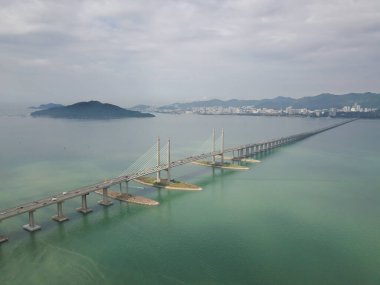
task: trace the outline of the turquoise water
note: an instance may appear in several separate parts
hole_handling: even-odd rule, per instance
[[[95,203],[101,198],[95,194],[90,194],[88,204],[95,211],[85,217],[75,211],[80,204],[79,198],[64,202],[64,212],[71,220],[60,225],[50,219],[57,212],[54,206],[38,210],[35,214],[36,222],[42,226],[42,230],[33,234],[24,231],[21,226],[27,223],[27,214],[9,219],[0,223],[0,233],[9,236],[9,242],[0,245],[0,284],[290,284],[380,284],[380,155],[378,143],[380,139],[380,121],[359,120],[258,157],[260,164],[250,164],[251,170],[239,172],[215,170],[189,165],[173,169],[173,177],[203,186],[202,192],[179,192],[155,189],[132,184],[130,191],[160,201],[159,207],[145,207],[115,202],[113,206],[104,208]],[[2,209],[54,193],[62,192],[118,175],[151,146],[159,134],[163,141],[171,137],[174,159],[191,154],[210,136],[213,126],[219,131],[224,126],[227,146],[258,141],[314,129],[333,124],[336,120],[329,119],[172,115],[159,115],[155,118],[102,121],[78,121],[35,119],[15,113],[14,117],[3,111],[0,115],[1,150],[0,163],[0,208]]]

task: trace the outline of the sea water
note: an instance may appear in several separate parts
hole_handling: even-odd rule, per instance
[[[35,220],[43,229],[32,234],[23,230],[21,226],[28,223],[28,213],[0,222],[0,234],[8,235],[9,241],[0,245],[0,284],[210,284],[380,284],[380,154],[379,150],[380,122],[373,120],[359,120],[255,157],[262,163],[248,164],[250,171],[237,171],[206,168],[194,165],[187,165],[172,169],[172,178],[200,185],[204,191],[194,192],[159,190],[129,182],[129,192],[159,201],[160,205],[156,207],[141,206],[114,201],[113,206],[105,207],[96,204],[102,198],[94,192],[88,196],[88,205],[94,211],[86,216],[75,211],[81,204],[80,197],[64,202],[63,210],[70,220],[61,224],[50,219],[56,212],[55,204],[35,211]],[[152,146],[160,135],[162,146],[170,136],[173,160],[202,151],[214,128],[218,137],[224,127],[226,147],[290,135],[331,125],[339,121],[328,118],[299,118],[232,116],[169,115],[159,114],[154,118],[128,119],[98,121],[31,118],[27,110],[3,109],[0,114],[0,210],[114,177],[119,175]]]

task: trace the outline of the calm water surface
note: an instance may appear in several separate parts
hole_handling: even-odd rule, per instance
[[[112,207],[104,208],[95,203],[101,198],[95,194],[89,195],[88,204],[95,211],[85,217],[75,211],[80,205],[80,198],[64,202],[64,212],[71,220],[60,225],[50,219],[56,212],[55,205],[35,212],[36,221],[43,230],[30,235],[20,227],[27,223],[27,214],[0,222],[0,232],[9,236],[9,242],[0,246],[0,284],[256,284],[380,284],[380,129],[380,121],[359,120],[258,157],[263,163],[250,165],[250,171],[238,172],[215,170],[189,165],[173,169],[173,177],[200,185],[205,189],[200,192],[161,191],[132,183],[130,191],[160,201],[160,206],[151,208],[115,202]],[[322,127],[338,121],[330,119],[315,119],[225,116],[159,115],[155,118],[102,121],[86,121],[30,118],[20,111],[2,109],[0,113],[0,205],[1,209],[117,176],[152,145],[158,135],[164,140],[171,136],[174,159],[195,153],[210,135],[213,127],[219,130],[224,126],[227,146],[251,142],[293,134]]]

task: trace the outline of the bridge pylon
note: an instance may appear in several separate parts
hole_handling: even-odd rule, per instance
[[[212,147],[211,152],[214,153],[215,151],[215,128],[213,128],[212,133]],[[215,164],[216,159],[214,154],[212,157],[212,163]]]
[[[166,168],[167,174],[167,179],[169,182],[171,178],[170,173],[170,165],[171,161],[170,150],[170,137],[168,138],[167,147],[167,170]]]
[[[222,128],[221,139],[221,148],[220,152],[221,154],[220,153],[221,160],[221,164],[224,164],[224,128]]]
[[[167,144],[163,147],[161,149],[160,144],[160,137],[158,137],[157,142],[157,155],[156,153],[157,161],[157,167],[161,167],[163,163],[161,160],[162,156],[161,157],[162,152],[161,154],[162,151],[164,156],[166,151],[166,163],[163,164],[168,166],[166,167],[168,168],[164,169],[167,173],[167,180],[170,181],[170,165],[171,161],[170,146],[170,138],[168,138]],[[160,183],[162,179],[160,171],[157,171],[156,176],[156,182]]]
[[[161,163],[160,152],[160,137],[158,137],[157,140],[157,167],[159,167]],[[160,171],[157,171],[156,176],[156,180],[157,182],[161,182]]]
[[[224,129],[223,127],[221,131],[221,135],[218,139],[218,142],[220,138],[220,151],[216,150],[216,143],[215,128],[213,128],[212,135],[212,145],[211,152],[213,153],[217,153],[212,155],[212,164],[217,164],[216,159],[217,156],[219,156],[222,164],[224,163]]]

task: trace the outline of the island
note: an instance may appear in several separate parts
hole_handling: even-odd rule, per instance
[[[134,111],[125,109],[118,106],[106,103],[102,103],[98,101],[91,101],[87,102],[81,102],[66,106],[56,107],[43,110],[36,111],[31,113],[31,117],[44,117],[55,118],[78,119],[108,119],[131,118],[156,117],[152,114],[148,113],[142,113],[138,111]]]
[[[30,109],[43,110],[48,109],[60,107],[64,107],[64,105],[53,103],[50,103],[46,104],[42,104],[39,106],[34,106],[28,108]]]

